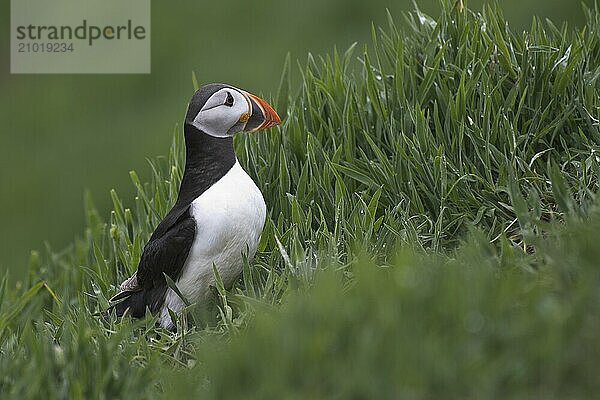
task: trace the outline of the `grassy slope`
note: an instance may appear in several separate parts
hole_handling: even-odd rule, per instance
[[[176,391],[261,398],[384,397],[401,393],[420,399],[443,395],[480,398],[504,396],[580,397],[597,386],[590,371],[600,361],[592,343],[598,324],[598,217],[593,202],[598,185],[600,26],[597,13],[589,12],[587,28],[575,31],[536,22],[528,33],[512,33],[496,9],[480,15],[448,6],[436,22],[416,11],[399,25],[374,31],[371,52],[355,50],[307,60],[300,93],[292,93],[287,80],[292,69],[288,63],[275,102],[286,119],[279,132],[242,137],[236,142],[239,158],[264,192],[270,213],[256,258],[234,290],[218,289],[218,306],[209,317],[193,310],[181,320],[176,336],[155,329],[151,319],[134,323],[104,322],[91,314],[104,309],[118,282],[135,269],[143,244],[175,197],[182,166],[182,145],[177,132],[170,156],[154,161],[152,181],[145,184],[132,172],[138,195],[134,204],[125,207],[113,192],[114,210],[106,223],[87,200],[88,222],[85,237],[63,254],[32,255],[29,283],[20,289],[0,289],[0,391],[18,398],[97,398],[154,397]],[[561,233],[556,224],[571,219],[571,229]],[[466,240],[471,226],[481,232]]]

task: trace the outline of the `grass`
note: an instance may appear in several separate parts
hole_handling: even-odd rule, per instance
[[[383,29],[373,28],[372,43],[359,51],[358,46],[323,57],[310,57],[300,69],[300,90],[295,89],[292,64],[288,58],[279,89],[272,99],[285,122],[273,132],[237,138],[237,156],[264,193],[269,214],[257,255],[232,291],[217,285],[214,313],[202,315],[192,307],[179,319],[177,335],[156,328],[151,317],[141,321],[103,321],[98,315],[123,278],[135,270],[145,241],[175,199],[183,164],[181,132],[177,129],[169,156],[153,160],[149,182],[131,173],[137,192],[134,204],[124,205],[115,191],[111,192],[113,210],[107,220],[96,212],[91,199],[86,197],[87,225],[84,236],[64,252],[32,253],[28,280],[13,288],[0,285],[0,390],[5,398],[175,398],[192,393],[209,398],[531,398],[587,398],[598,389],[594,374],[600,360],[595,344],[598,327],[598,249],[600,214],[596,196],[599,187],[600,35],[599,9],[587,10],[587,26],[578,30],[535,19],[529,31],[518,34],[511,31],[498,8],[488,8],[480,14],[443,1],[441,16],[435,21],[417,10]]]

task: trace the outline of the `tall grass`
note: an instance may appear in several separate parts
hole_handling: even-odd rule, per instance
[[[170,374],[165,389],[171,397],[270,399],[288,398],[349,399],[496,399],[559,399],[594,398],[600,387],[595,374],[600,360],[597,339],[600,328],[600,272],[598,267],[600,216],[597,206],[590,221],[553,232],[552,237],[535,242],[545,257],[537,258],[509,247],[501,250],[480,235],[475,235],[451,258],[419,255],[403,252],[393,257],[388,268],[363,260],[354,267],[355,275],[351,288],[344,287],[331,268],[319,274],[311,291],[290,296],[280,311],[260,313],[252,328],[228,342],[213,338],[198,343],[199,364],[189,371]]]
[[[443,1],[441,15],[436,21],[416,10],[382,29],[373,28],[371,46],[308,59],[300,68],[301,88],[292,85],[294,69],[288,57],[274,103],[284,118],[283,125],[271,132],[237,138],[237,156],[264,193],[269,213],[256,258],[245,265],[242,278],[232,291],[217,283],[215,312],[201,316],[193,307],[180,318],[176,335],[156,328],[151,317],[141,321],[105,321],[96,314],[105,309],[118,284],[136,269],[145,241],[175,199],[183,165],[183,144],[177,128],[169,155],[152,161],[149,182],[130,172],[137,194],[134,204],[126,204],[112,191],[113,210],[107,220],[97,212],[88,196],[85,201],[87,224],[83,237],[63,252],[32,253],[29,280],[12,289],[0,284],[0,392],[13,398],[143,398],[196,392],[211,397],[300,398],[397,397],[427,398],[445,396],[492,398],[505,393],[513,396],[578,397],[597,387],[588,371],[598,364],[598,354],[591,349],[597,326],[598,271],[595,267],[598,216],[593,217],[599,174],[599,133],[600,21],[596,10],[586,10],[588,24],[578,31],[535,20],[529,32],[512,32],[498,8],[487,8],[482,14]],[[555,233],[566,220],[573,221],[566,233]]]

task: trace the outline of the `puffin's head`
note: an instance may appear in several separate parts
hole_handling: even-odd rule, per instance
[[[243,90],[224,84],[209,84],[200,88],[193,96],[188,107],[185,124],[192,126],[209,135],[222,138],[232,136],[236,133],[243,131],[248,132],[253,132],[274,126],[281,122],[280,117],[267,102],[260,98]]]

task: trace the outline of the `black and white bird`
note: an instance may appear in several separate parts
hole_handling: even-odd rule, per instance
[[[280,117],[266,101],[245,91],[226,84],[209,84],[199,89],[193,96],[189,104],[184,124],[186,152],[186,164],[176,203],[156,228],[145,247],[136,272],[120,285],[120,291],[110,300],[120,302],[112,306],[118,317],[126,313],[134,317],[143,317],[147,309],[158,317],[159,324],[166,329],[174,329],[169,310],[178,313],[186,306],[177,293],[168,287],[164,274],[171,278],[185,298],[194,303],[201,303],[211,296],[210,286],[215,284],[213,265],[216,267],[225,285],[230,287],[241,273],[244,253],[252,260],[265,222],[266,206],[260,190],[240,165],[234,152],[233,137],[238,132],[254,132],[280,124]]]

